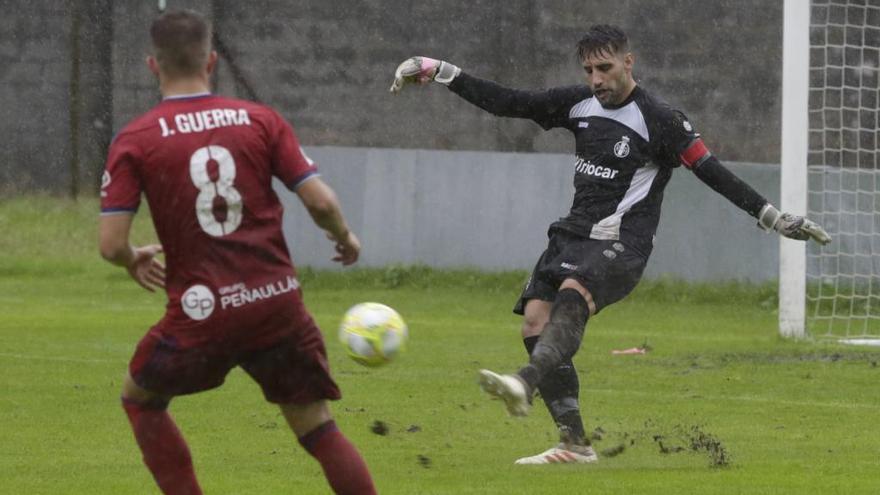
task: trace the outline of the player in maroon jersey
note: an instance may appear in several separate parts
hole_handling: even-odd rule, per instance
[[[208,83],[218,57],[211,49],[211,25],[195,11],[168,11],[153,22],[150,32],[154,51],[146,62],[157,77],[163,99],[156,107],[127,125],[116,137],[110,149],[101,191],[100,252],[107,261],[125,267],[132,278],[149,291],[164,287],[168,295],[167,313],[140,341],[130,363],[121,398],[146,464],[164,494],[200,494],[188,447],[166,408],[173,397],[219,387],[232,367],[241,366],[261,387],[267,401],[277,404],[303,447],[319,461],[335,493],[367,494],[376,493],[364,460],[334,424],[327,404],[341,395],[330,374],[322,335],[302,302],[299,284],[282,235],[282,207],[271,185],[274,176],[297,194],[318,226],[335,242],[336,260],[347,266],[358,260],[360,242],[348,227],[333,191],[319,178],[314,164],[302,151],[290,125],[272,109],[259,104],[211,95]],[[146,198],[161,245],[134,247],[129,244],[129,230],[143,192]],[[167,270],[155,256],[164,250]]]

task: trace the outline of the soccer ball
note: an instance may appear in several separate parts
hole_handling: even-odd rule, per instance
[[[340,326],[339,333],[339,338],[351,358],[360,364],[371,367],[381,366],[391,361],[404,349],[408,334],[407,326],[401,317],[394,309],[382,304],[370,302],[355,305],[347,311]]]

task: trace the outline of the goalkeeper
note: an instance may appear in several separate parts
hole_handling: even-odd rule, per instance
[[[625,33],[616,26],[596,25],[579,41],[576,52],[585,72],[586,84],[535,91],[514,90],[474,76],[449,63],[424,57],[412,57],[399,64],[391,90],[396,93],[409,83],[437,82],[471,103],[497,116],[532,119],[546,130],[562,127],[575,134],[574,175],[575,194],[569,215],[550,225],[548,246],[539,259],[513,311],[523,316],[522,335],[530,362],[514,374],[498,374],[481,369],[479,382],[486,392],[503,399],[511,416],[527,415],[535,390],[539,391],[560,431],[560,444],[542,453],[515,461],[519,464],[576,463],[596,462],[597,457],[585,433],[578,402],[579,381],[571,359],[580,346],[587,321],[605,307],[624,298],[638,283],[651,253],[665,187],[674,169],[682,165],[693,172],[700,180],[753,217],[760,228],[793,239],[828,243],[831,239],[820,226],[804,217],[781,212],[724,166],[709,150],[687,117],[638,85],[632,77],[634,61]]]

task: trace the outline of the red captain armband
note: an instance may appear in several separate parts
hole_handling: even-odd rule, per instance
[[[707,158],[712,155],[711,153],[700,138],[697,138],[690,143],[680,155],[679,157],[683,165],[688,169],[692,169],[701,164]]]

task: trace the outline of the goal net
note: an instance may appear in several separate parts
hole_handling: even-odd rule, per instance
[[[880,159],[878,155],[880,138],[880,0],[787,0],[785,5],[802,3],[808,11],[808,28],[809,47],[807,73],[806,121],[807,125],[806,166],[804,185],[806,190],[805,207],[808,217],[820,223],[833,237],[833,243],[823,247],[811,242],[806,245],[803,272],[806,277],[799,291],[804,299],[803,334],[818,338],[853,339],[880,339]],[[784,278],[788,275],[780,271],[780,302],[784,300]],[[788,249],[798,249],[784,244],[780,256],[785,257]],[[782,307],[780,307],[780,325],[784,324]]]

